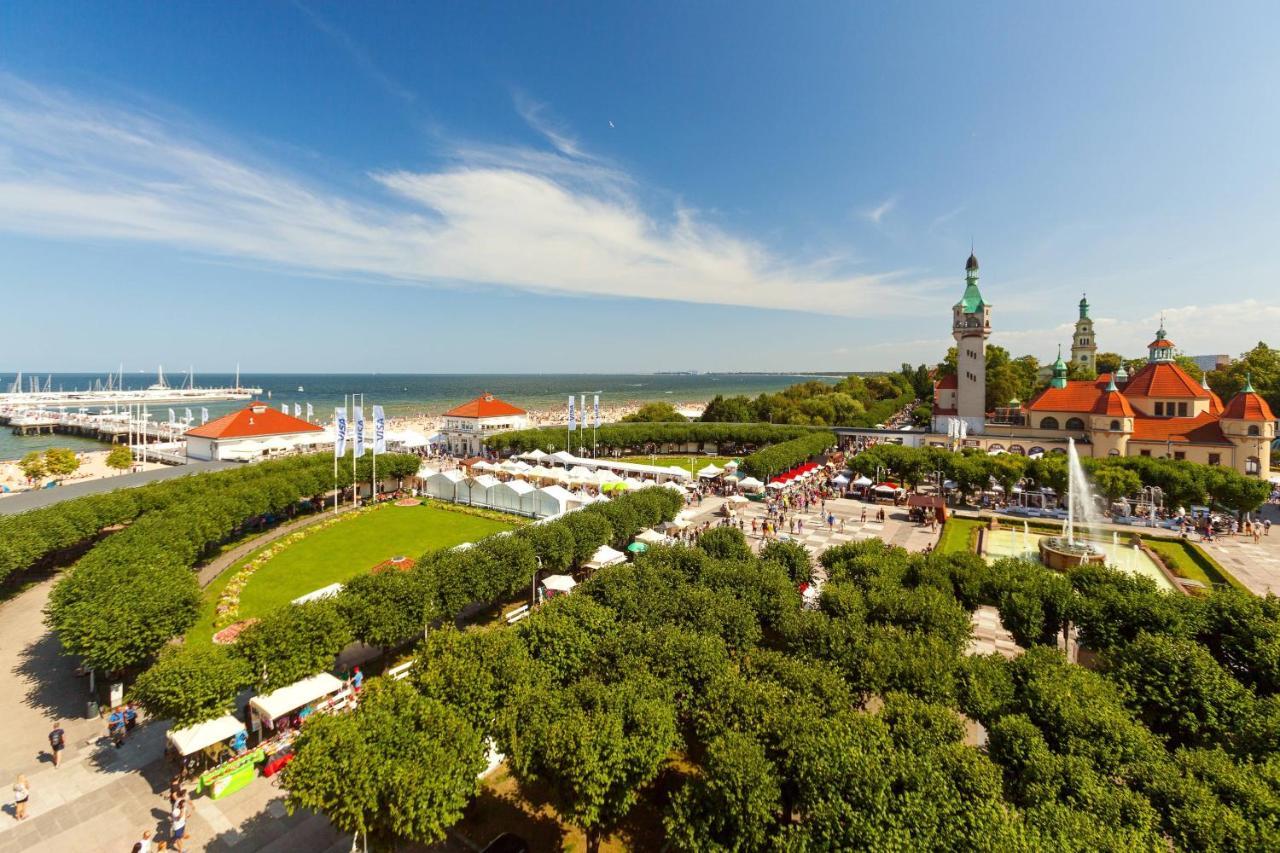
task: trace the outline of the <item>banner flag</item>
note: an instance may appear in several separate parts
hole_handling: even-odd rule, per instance
[[[365,423],[363,410],[363,406],[353,406],[353,416],[355,431],[355,456],[362,457],[365,452]]]
[[[594,412],[594,427],[599,428],[601,424],[600,411],[600,405],[599,394],[593,396]]]
[[[290,410],[289,409],[289,403],[281,403],[281,409],[282,413],[288,415]]]
[[[185,421],[189,424],[193,420],[192,411],[190,408],[185,408],[184,412],[185,416]]]
[[[587,412],[586,407],[585,394],[580,395],[580,427],[585,430],[587,419]]]
[[[306,417],[309,422],[313,416],[313,408],[312,404],[308,402],[306,405]]]
[[[209,415],[207,407],[201,407],[201,425],[206,424],[209,418]]]
[[[572,432],[575,428],[575,411],[574,409],[575,399],[573,395],[569,395],[568,402],[568,430]]]
[[[345,455],[345,451],[347,440],[347,432],[348,428],[346,407],[336,407],[335,412],[336,438],[335,443],[335,457],[340,457]]]
[[[293,417],[301,417],[301,404],[295,403],[293,407]]]
[[[374,432],[374,453],[386,453],[385,430],[385,418],[383,407],[376,404],[373,408]]]
[[[176,416],[175,412],[173,408],[168,408],[168,422],[173,424],[176,420]]]

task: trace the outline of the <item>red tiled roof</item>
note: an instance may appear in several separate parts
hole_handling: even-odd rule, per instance
[[[221,417],[187,431],[186,435],[214,439],[227,439],[291,434],[323,431],[322,427],[284,413],[264,403],[254,402],[247,408]]]
[[[1212,414],[1221,415],[1224,409],[1224,406],[1220,397],[1214,392],[1209,390],[1210,400],[1208,411]]]
[[[444,416],[476,418],[498,417],[508,415],[525,415],[526,411],[499,399],[489,394],[485,394],[446,412]]]
[[[958,379],[957,374],[952,373],[945,376],[938,380],[935,384],[935,389],[954,389],[958,388]]]
[[[1132,376],[1123,390],[1127,396],[1155,398],[1182,398],[1209,399],[1210,392],[1206,390],[1179,366],[1170,362],[1149,363]]]
[[[1151,418],[1139,416],[1135,419],[1132,440],[1138,441],[1207,444],[1229,444],[1221,429],[1218,416],[1204,413],[1194,418]]]
[[[1275,420],[1275,416],[1266,401],[1255,392],[1239,392],[1228,403],[1222,413],[1221,417],[1242,420],[1271,422]]]
[[[1100,387],[1097,380],[1068,380],[1065,388],[1047,387],[1023,407],[1028,411],[1074,412],[1087,413],[1092,412],[1103,394],[1105,386]]]
[[[1171,348],[1175,345],[1170,341],[1166,339],[1157,339],[1148,345],[1148,348]]]
[[[1104,391],[1103,395],[1099,398],[1093,409],[1094,414],[1116,417],[1135,417],[1135,413],[1131,405],[1122,393],[1118,391]]]

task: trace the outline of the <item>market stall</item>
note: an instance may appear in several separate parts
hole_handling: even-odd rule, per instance
[[[584,569],[594,570],[608,566],[619,564],[625,562],[626,558],[625,554],[612,548],[607,545],[601,545],[593,555],[591,560],[584,565]]]
[[[554,575],[549,575],[542,579],[541,583],[543,598],[551,598],[567,594],[576,586],[576,582],[571,576],[558,574]]]
[[[352,708],[355,703],[355,692],[342,681],[329,673],[320,673],[267,694],[253,697],[249,703],[250,727],[256,733],[261,733],[263,739],[259,746],[265,757],[264,775],[272,775],[292,759],[291,747],[297,732],[309,717],[316,713],[334,713]]]

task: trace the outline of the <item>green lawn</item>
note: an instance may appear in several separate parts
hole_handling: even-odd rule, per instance
[[[659,456],[654,457],[646,456],[637,456],[623,457],[621,461],[633,462],[644,464],[653,464],[666,467],[675,466],[681,467],[688,471],[692,474],[710,464],[723,468],[726,462],[732,461],[735,457],[695,455],[691,456]]]
[[[424,505],[412,507],[386,506],[311,534],[269,560],[254,573],[241,595],[239,613],[240,619],[262,615],[298,597],[336,582],[342,582],[367,571],[382,561],[401,555],[417,558],[424,553],[480,539],[515,525]],[[258,552],[253,553],[221,574],[205,591],[198,621],[189,633],[189,639],[201,643],[211,641],[217,599],[232,576]]]
[[[974,543],[973,531],[985,525],[983,521],[950,516],[944,524],[936,549],[939,553],[953,553],[972,552]]]

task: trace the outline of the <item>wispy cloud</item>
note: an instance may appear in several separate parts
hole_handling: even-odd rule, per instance
[[[559,153],[568,157],[579,158],[584,157],[583,152],[576,138],[559,122],[552,117],[546,104],[531,98],[517,89],[513,94],[513,100],[518,113],[530,127],[547,139]]]
[[[577,142],[553,129],[547,135],[556,151],[504,146],[460,146],[448,152],[447,164],[438,168],[369,173],[365,188],[323,184],[246,153],[231,154],[198,140],[209,136],[148,114],[87,103],[0,75],[0,231],[70,239],[109,239],[170,246],[246,264],[268,264],[309,273],[419,285],[493,286],[564,295],[645,298],[805,311],[850,316],[918,313],[937,290],[938,282],[914,279],[908,270],[855,274],[823,262],[784,258],[749,239],[731,234],[684,206],[653,214],[641,205],[634,178],[618,167],[580,155]],[[526,104],[524,113],[545,120],[545,113]]]
[[[293,0],[293,6],[298,9],[310,24],[333,41],[365,75],[372,79],[385,91],[395,98],[408,104],[413,104],[417,99],[413,92],[384,71],[373,59],[366,49],[346,32],[299,0]]]
[[[898,200],[896,196],[891,196],[876,206],[863,212],[864,218],[877,225],[896,207]]]

